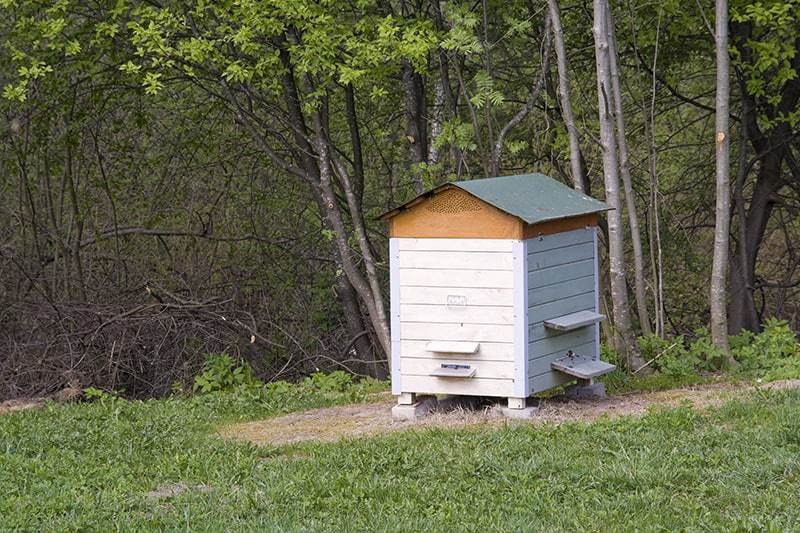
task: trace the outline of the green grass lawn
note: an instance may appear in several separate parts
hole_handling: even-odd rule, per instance
[[[164,529],[217,530],[463,530],[480,531],[601,529],[606,530],[788,530],[800,528],[800,392],[756,392],[747,400],[702,413],[688,407],[652,412],[644,418],[538,427],[516,425],[498,429],[410,431],[383,437],[336,443],[268,449],[214,438],[212,429],[226,421],[260,417],[296,409],[345,401],[344,395],[305,395],[280,404],[228,395],[137,402],[109,399],[0,416],[0,528],[7,530],[141,530]],[[189,488],[171,497],[155,498],[147,493],[172,482]]]

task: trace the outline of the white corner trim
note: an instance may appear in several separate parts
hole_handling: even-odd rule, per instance
[[[390,313],[391,365],[391,387],[393,395],[400,395],[402,391],[400,366],[401,356],[400,352],[401,348],[400,321],[400,264],[399,266],[400,257],[399,242],[397,238],[389,238],[390,289]]]
[[[512,245],[514,292],[514,396],[525,399],[529,394],[528,379],[528,285],[527,258],[527,240],[514,240]]]
[[[599,314],[600,312],[600,303],[599,270],[598,247],[598,229],[596,225],[593,229],[593,244],[594,266],[594,280],[595,302],[595,312]],[[600,322],[595,323],[595,352],[594,356],[595,360],[600,360]]]

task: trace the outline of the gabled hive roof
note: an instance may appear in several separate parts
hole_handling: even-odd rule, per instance
[[[456,187],[493,206],[508,214],[516,217],[528,224],[533,224],[601,212],[611,209],[605,203],[577,191],[545,175],[538,173],[497,177],[447,183],[424,193],[404,204],[383,214],[381,219],[388,219],[411,208],[422,200],[449,188]]]

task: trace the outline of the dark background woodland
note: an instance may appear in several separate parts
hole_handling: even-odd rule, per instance
[[[535,0],[322,2],[123,2],[97,0],[89,2],[2,2],[0,80],[4,86],[0,124],[0,398],[48,394],[66,387],[94,386],[138,397],[158,396],[192,380],[207,353],[225,351],[248,362],[262,379],[290,379],[318,369],[345,369],[362,375],[387,376],[379,319],[388,297],[387,241],[379,214],[421,190],[450,180],[539,171],[571,184],[570,153],[547,3]],[[612,1],[634,203],[643,247],[646,318],[636,312],[630,228],[624,216],[631,314],[636,334],[687,335],[708,324],[708,294],[714,222],[714,5],[707,3]],[[800,168],[798,164],[800,2],[731,2],[731,233],[728,310],[731,333],[758,329],[767,317],[783,318],[798,330]],[[582,168],[593,196],[605,197],[600,150],[591,3],[563,0],[560,7]]]

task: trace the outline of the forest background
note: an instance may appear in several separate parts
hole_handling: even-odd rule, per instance
[[[430,187],[452,180],[540,171],[606,201],[618,186],[618,220],[603,220],[601,306],[609,317],[603,336],[630,370],[675,344],[688,346],[669,362],[693,371],[733,364],[708,335],[713,250],[720,251],[715,144],[719,114],[714,5],[708,2],[572,1],[287,0],[255,1],[0,0],[0,86],[0,399],[47,394],[68,387],[96,387],[138,398],[159,396],[190,385],[209,354],[224,352],[248,364],[262,380],[293,379],[317,370],[342,370],[382,378],[387,375],[387,241],[379,214]],[[783,333],[798,330],[800,167],[797,160],[800,113],[800,1],[731,1],[728,12],[729,85],[729,196],[722,295],[735,355],[769,319],[784,320]]]

